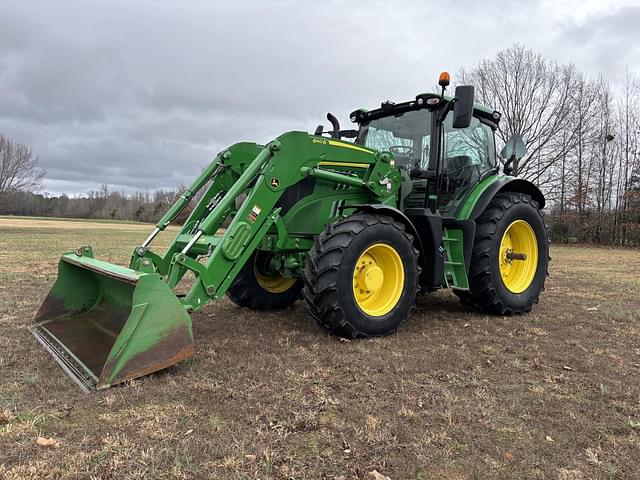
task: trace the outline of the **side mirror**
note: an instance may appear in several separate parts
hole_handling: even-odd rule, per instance
[[[517,134],[513,134],[511,138],[506,143],[500,154],[504,161],[503,171],[507,175],[511,175],[516,176],[518,172],[518,162],[527,155],[527,151],[525,143],[521,135]]]
[[[466,128],[470,125],[473,113],[474,97],[474,86],[458,86],[455,90],[455,102],[453,108],[453,128],[459,129],[460,128]]]
[[[512,160],[519,160],[525,157],[527,153],[526,145],[521,135],[517,134],[513,134],[507,142],[501,152],[502,158],[507,161]]]

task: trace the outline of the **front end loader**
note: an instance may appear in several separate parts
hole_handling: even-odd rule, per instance
[[[266,145],[242,142],[223,150],[163,216],[146,240],[134,249],[128,268],[95,260],[91,246],[62,254],[57,280],[36,315],[31,331],[82,389],[104,388],[165,368],[194,354],[190,314],[227,295],[237,306],[254,309],[285,309],[303,296],[315,321],[335,334],[352,338],[390,334],[405,321],[418,293],[450,287],[468,308],[501,315],[528,312],[537,301],[547,275],[548,239],[541,212],[545,198],[532,183],[499,172],[494,139],[500,113],[473,103],[473,87],[457,87],[454,98],[444,96],[447,80],[443,77],[441,94],[420,94],[410,101],[396,104],[387,102],[374,110],[357,110],[350,115],[357,128],[343,131],[333,115],[327,115],[334,129],[326,133],[321,126],[313,133],[287,132]],[[153,239],[171,223],[197,195],[199,199],[166,252],[151,250]],[[194,278],[186,294],[177,294],[188,273]]]

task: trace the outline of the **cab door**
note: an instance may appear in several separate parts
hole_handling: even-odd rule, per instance
[[[480,121],[477,117],[473,117],[469,127],[457,129],[452,127],[453,112],[447,115],[443,125],[442,164],[440,178],[438,184],[439,210],[443,216],[453,217],[471,189],[480,181],[487,172],[495,169],[496,163],[494,132],[490,126]]]

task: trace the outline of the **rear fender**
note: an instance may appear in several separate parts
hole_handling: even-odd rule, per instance
[[[476,220],[485,210],[496,194],[507,191],[528,194],[538,203],[539,208],[544,208],[546,202],[544,196],[538,187],[531,182],[526,180],[509,176],[491,176],[479,183],[469,195],[457,213],[456,218],[460,220]]]

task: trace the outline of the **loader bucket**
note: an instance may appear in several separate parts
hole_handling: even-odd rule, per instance
[[[176,296],[157,273],[143,273],[91,258],[90,249],[86,249],[90,256],[82,256],[75,253],[65,253],[60,260],[58,278],[37,313],[31,328],[32,333],[69,375],[86,391],[103,388],[165,368],[191,356],[194,352],[190,317]]]

